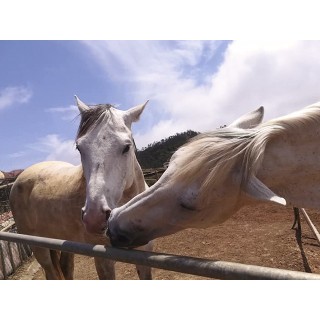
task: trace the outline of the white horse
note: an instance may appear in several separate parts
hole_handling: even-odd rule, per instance
[[[144,180],[143,174],[135,155],[135,147],[131,132],[131,124],[138,120],[145,107],[146,103],[124,111],[118,110],[110,105],[98,105],[90,108],[76,97],[78,107],[81,115],[81,119],[76,141],[77,148],[80,152],[82,165],[76,166],[63,162],[54,161],[38,163],[26,169],[17,179],[12,188],[10,196],[10,203],[16,224],[19,232],[32,235],[98,244],[109,244],[108,239],[105,235],[105,229],[108,217],[112,209],[125,203],[134,196],[145,190],[147,186]],[[73,254],[51,250],[45,248],[33,247],[33,251],[37,260],[43,268],[47,279],[73,279]],[[95,264],[99,279],[115,279],[114,261],[101,258],[95,258]],[[151,268],[142,266],[137,266],[140,279],[151,279]],[[152,250],[152,244],[150,243],[141,249]]]
[[[109,219],[108,232],[112,245],[132,247],[146,243],[152,239],[171,234],[186,228],[206,228],[225,221],[243,206],[263,201],[269,201],[297,207],[320,208],[320,102],[289,115],[263,123],[255,128],[248,127],[243,121],[245,117],[237,121],[231,126],[198,136],[177,151],[173,156],[166,172],[156,184],[121,207],[113,210]],[[234,124],[240,128],[235,128]]]

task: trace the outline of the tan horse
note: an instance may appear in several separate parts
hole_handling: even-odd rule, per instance
[[[19,233],[97,244],[108,244],[104,229],[111,209],[118,205],[124,204],[135,195],[145,190],[146,186],[142,171],[135,156],[134,143],[131,132],[131,123],[138,120],[146,104],[140,105],[125,111],[118,110],[110,105],[100,105],[89,108],[76,97],[81,116],[81,120],[76,141],[77,147],[80,150],[82,165],[76,166],[63,162],[54,161],[38,163],[26,169],[17,179],[12,188],[10,196],[10,204]],[[43,268],[47,279],[73,279],[74,255],[38,247],[33,247],[33,252],[37,260]],[[95,257],[95,264],[99,279],[115,279],[114,261]],[[151,268],[142,266],[137,266],[140,279],[151,279]],[[141,249],[153,250],[151,243]]]
[[[200,135],[178,150],[173,156],[167,170],[158,182],[123,206],[112,211],[109,220],[108,233],[114,246],[137,246],[159,237],[174,233],[185,228],[206,228],[225,221],[243,206],[264,201],[270,201],[285,205],[320,209],[320,102],[299,111],[277,119],[261,124],[255,128],[248,129],[240,125],[242,121],[235,122],[242,130],[233,126]]]

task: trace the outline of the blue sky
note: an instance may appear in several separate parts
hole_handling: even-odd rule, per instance
[[[125,109],[150,100],[139,122],[133,126],[134,136],[139,149],[153,142],[188,129],[206,131],[231,122],[244,113],[263,105],[266,110],[266,119],[282,115],[320,100],[320,62],[318,58],[320,53],[320,41],[143,41],[90,41],[0,41],[0,128],[1,144],[0,170],[7,171],[26,167],[34,163],[46,160],[61,160],[77,164],[81,161],[74,147],[74,139],[79,121],[77,108],[75,107],[74,94],[87,103],[111,103]]]

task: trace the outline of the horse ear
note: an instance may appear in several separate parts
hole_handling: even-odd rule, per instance
[[[258,200],[275,202],[282,205],[286,205],[286,200],[283,198],[278,196],[257,178],[255,176],[251,176],[253,177],[250,177],[244,189],[244,192],[251,197]]]
[[[82,113],[85,111],[89,110],[90,108],[75,95],[74,97],[75,97],[78,108],[81,114]]]
[[[262,122],[264,114],[264,108],[262,105],[261,107],[257,109],[242,116],[230,124],[228,127],[247,129],[253,128],[260,124]]]
[[[138,105],[126,111],[126,118],[130,123],[135,122],[139,120],[140,116],[142,113],[149,100],[147,100],[144,104]]]

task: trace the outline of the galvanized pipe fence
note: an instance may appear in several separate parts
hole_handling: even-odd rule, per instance
[[[171,255],[137,250],[121,249],[99,245],[94,245],[64,240],[47,238],[20,234],[15,234],[4,232],[0,232],[0,240],[11,241],[27,244],[33,246],[44,247],[49,249],[62,251],[95,257],[99,257],[127,263],[143,265],[161,269],[184,273],[217,279],[240,280],[320,280],[320,274],[315,274],[265,267],[228,262],[202,259],[176,255]]]

